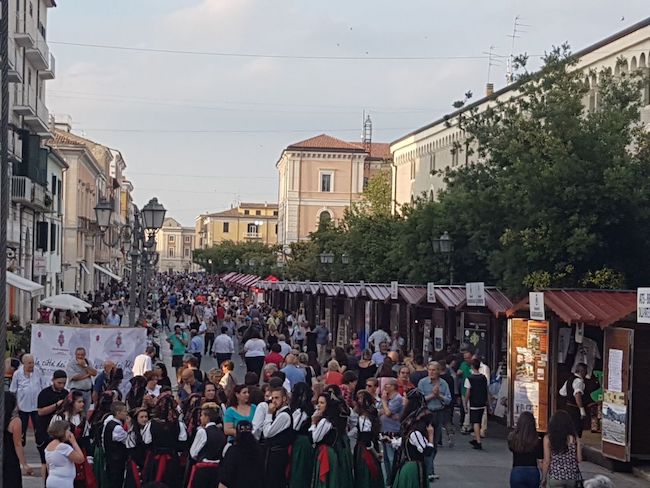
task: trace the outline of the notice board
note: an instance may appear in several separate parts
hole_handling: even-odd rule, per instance
[[[535,416],[538,432],[547,432],[549,409],[549,325],[548,321],[536,321],[515,318],[510,320],[510,343],[508,365],[509,373],[510,423],[514,426],[522,412],[529,411]]]

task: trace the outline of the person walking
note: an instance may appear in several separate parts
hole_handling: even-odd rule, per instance
[[[417,388],[424,397],[427,407],[432,414],[432,423],[435,435],[434,450],[425,457],[429,481],[440,478],[435,473],[434,461],[437,453],[437,446],[442,438],[441,425],[443,420],[444,408],[451,403],[451,394],[445,381],[440,379],[440,371],[439,364],[434,361],[429,363],[428,368],[428,376],[419,381]]]
[[[327,358],[327,348],[329,341],[329,329],[327,328],[325,320],[321,320],[319,324],[315,329],[316,335],[316,342],[317,348],[318,360],[321,365],[324,364]]]
[[[156,350],[154,346],[147,346],[144,353],[140,354],[135,357],[134,362],[132,369],[133,376],[143,376],[147,371],[151,371],[153,368],[153,362],[152,362],[156,355]]]
[[[480,371],[481,361],[477,358],[473,358],[471,363],[472,369],[472,374],[465,380],[466,398],[466,403],[469,409],[470,423],[473,429],[474,435],[474,439],[469,441],[473,448],[478,450],[482,449],[481,434],[481,427],[483,415],[486,409],[488,398],[488,386],[486,377]]]
[[[250,338],[244,343],[243,349],[245,362],[247,367],[247,371],[256,373],[260,378],[264,362],[266,345],[258,331],[253,331]]]
[[[234,343],[228,332],[228,328],[222,325],[220,332],[221,332],[213,341],[211,349],[212,354],[216,359],[219,367],[224,361],[231,360],[234,349]]]
[[[39,393],[37,401],[37,409],[39,417],[36,427],[35,437],[37,446],[41,460],[41,477],[45,480],[46,472],[45,448],[48,444],[50,440],[48,433],[50,422],[56,411],[63,403],[69,392],[65,388],[67,377],[65,370],[55,370],[53,374],[52,382],[51,386],[46,387]]]
[[[177,378],[180,378],[180,371],[183,365],[183,357],[189,344],[189,338],[186,333],[184,333],[179,325],[175,325],[174,329],[174,333],[169,335],[166,340],[170,345],[172,349],[172,366],[176,369]]]
[[[30,354],[25,354],[22,358],[22,365],[14,374],[11,380],[9,391],[14,394],[17,402],[18,412],[22,427],[22,438],[24,443],[28,425],[31,419],[33,428],[36,427],[38,419],[38,408],[37,406],[38,396],[45,386],[41,372],[35,369],[34,357]]]
[[[579,464],[582,460],[581,445],[575,429],[575,425],[570,415],[564,410],[559,410],[554,413],[549,422],[547,433],[543,441],[544,456],[542,464],[542,485],[551,488],[575,488],[577,481],[582,480]]]
[[[538,460],[543,459],[543,443],[537,432],[535,419],[532,413],[526,411],[521,413],[517,421],[515,428],[508,436],[508,445],[509,449],[512,453],[513,461],[510,476],[510,488],[539,488],[541,479]]]

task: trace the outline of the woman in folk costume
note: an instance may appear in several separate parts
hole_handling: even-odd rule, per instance
[[[146,458],[151,446],[145,442],[145,438],[150,441],[151,437],[150,432],[150,421],[148,412],[146,408],[141,408],[134,411],[131,415],[132,420],[131,427],[128,432],[128,436],[126,444],[129,457],[127,464],[126,473],[125,488],[142,488],[142,476]]]
[[[352,488],[354,485],[353,468],[354,464],[350,442],[348,435],[348,424],[350,417],[351,411],[344,399],[340,388],[336,385],[328,385],[325,390],[330,392],[338,401],[339,415],[335,423],[335,427],[337,431],[337,435],[335,448],[338,456],[340,488]]]
[[[259,445],[252,432],[253,428],[252,423],[246,420],[241,420],[237,425],[235,429],[236,434],[233,445],[228,449],[219,467],[219,483],[218,488],[251,488],[264,486],[264,464],[262,452]]]
[[[312,424],[309,429],[315,448],[315,460],[310,488],[340,488],[340,470],[338,456],[335,446],[337,443],[338,431],[335,426],[340,418],[340,401],[330,392],[323,392],[318,398],[315,412],[312,418]]]
[[[309,433],[310,421],[314,412],[314,407],[312,402],[313,394],[310,386],[305,383],[301,382],[295,385],[292,392],[290,407],[292,413],[293,427],[296,436],[290,450],[289,483],[289,488],[303,488],[309,486],[312,476],[314,460],[314,450]]]
[[[200,416],[200,425],[195,434],[194,439],[189,451],[191,459],[191,468],[187,488],[215,488],[219,473],[218,469],[226,442],[223,426],[218,424],[221,418],[219,406],[215,403],[206,403],[201,407]]]
[[[432,414],[425,405],[424,397],[418,390],[411,390],[407,396],[407,403],[402,416],[402,424],[403,434],[401,440],[401,446],[395,458],[394,464],[396,468],[391,488],[420,488],[428,484],[424,460],[426,456],[432,454],[434,447],[434,429],[431,424]]]
[[[82,391],[73,391],[67,396],[50,421],[50,425],[56,421],[67,421],[70,425],[70,429],[78,443],[82,451],[86,457],[91,453],[90,430],[90,426],[85,417],[84,412],[84,400]],[[97,482],[93,472],[92,466],[85,460],[80,464],[75,464],[76,472],[74,483],[74,488],[96,488]]]
[[[202,393],[193,393],[181,404],[182,416],[182,420],[186,427],[187,433],[187,446],[192,445],[196,434],[201,425],[200,419],[201,415]],[[187,450],[183,450],[180,455],[180,465],[183,473],[185,482],[189,479],[191,467],[191,460]]]
[[[150,430],[151,440],[145,439],[145,443],[151,443],[152,447],[145,463],[143,479],[145,483],[150,482],[162,482],[171,487],[181,485],[182,475],[180,468],[178,452],[182,450],[183,444],[187,439],[187,432],[184,424],[179,419],[176,402],[170,392],[165,392],[159,396],[154,407]]]
[[[100,396],[95,409],[89,418],[90,428],[90,434],[92,442],[93,462],[92,470],[99,486],[104,487],[108,486],[108,480],[106,476],[105,462],[106,464],[104,447],[101,440],[102,433],[104,425],[104,421],[111,413],[111,407],[117,396],[113,390],[107,390]]]
[[[380,426],[379,415],[372,396],[367,390],[361,390],[357,393],[356,412],[358,416],[356,428],[357,436],[357,442],[355,446],[354,460],[356,488],[384,488],[384,480],[380,460],[381,451],[379,439]]]

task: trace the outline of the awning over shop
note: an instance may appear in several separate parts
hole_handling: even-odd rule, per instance
[[[81,268],[86,274],[90,275],[90,272],[88,268],[84,262],[81,262],[79,263]]]
[[[541,290],[544,294],[544,307],[556,314],[560,319],[569,324],[574,323],[582,323],[602,327],[606,327],[635,313],[637,308],[637,296],[635,291],[586,290],[570,289],[565,290],[557,289]],[[508,316],[514,316],[517,312],[529,309],[529,299],[527,296],[507,311]]]
[[[231,278],[238,273],[236,272],[231,272],[227,273],[221,277],[221,280],[225,282],[228,282],[230,278]]]
[[[399,292],[400,296],[410,305],[418,305],[426,298],[427,294],[427,290],[425,287],[403,286],[399,286]]]
[[[366,284],[365,287],[365,291],[367,295],[371,300],[382,301],[387,300],[390,296],[390,290],[389,286],[385,285],[375,284]]]
[[[93,263],[93,265],[94,269],[119,282],[123,280],[121,277],[113,273],[109,270],[95,263]]]
[[[327,283],[322,285],[322,288],[324,292],[327,296],[334,297],[338,296],[339,294],[342,290],[342,286],[341,284],[333,283]]]
[[[364,287],[364,285],[360,283],[361,284],[344,284],[343,289],[343,290],[345,294],[348,298],[357,298],[361,292],[361,291]]]
[[[44,287],[41,285],[28,279],[7,270],[7,284],[22,291],[29,293],[31,297],[35,297],[43,295],[44,291]]]

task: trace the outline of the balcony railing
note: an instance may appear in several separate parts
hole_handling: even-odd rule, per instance
[[[250,239],[259,239],[262,237],[260,233],[258,232],[246,232],[245,234],[245,238]]]
[[[25,55],[27,58],[37,70],[44,70],[48,69],[50,59],[49,48],[44,37],[41,32],[37,30],[36,33],[36,39],[32,46],[25,46]]]
[[[42,99],[38,98],[38,102],[36,106],[36,112],[33,114],[25,114],[24,121],[36,134],[47,136],[49,132],[49,112]]]
[[[14,39],[10,37],[8,40],[8,59],[9,65],[8,78],[9,82],[16,83],[22,83],[23,79],[22,73],[23,69],[23,58],[22,49],[17,49]]]
[[[13,202],[18,203],[40,210],[46,210],[51,204],[52,200],[51,193],[43,186],[33,181],[29,178],[24,176],[12,176],[11,187],[11,197]]]
[[[51,80],[55,78],[56,74],[56,67],[55,58],[51,53],[48,68],[39,72],[39,77],[42,79]]]
[[[37,27],[35,22],[25,18],[25,13],[24,11],[16,15],[16,22],[14,38],[19,46],[27,48],[32,48],[37,39]]]
[[[13,110],[19,115],[35,115],[35,105],[36,96],[35,92],[26,88],[24,84],[15,84],[13,92]]]

